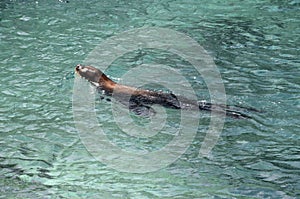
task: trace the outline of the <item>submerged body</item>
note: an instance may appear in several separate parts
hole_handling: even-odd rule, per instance
[[[157,92],[149,90],[145,90],[119,84],[113,81],[98,69],[91,66],[87,66],[77,65],[75,69],[76,73],[87,80],[96,87],[107,95],[112,96],[122,103],[128,106],[131,111],[137,114],[142,115],[147,115],[152,111],[151,105],[156,104],[161,105],[167,108],[178,109],[200,110],[213,111],[233,117],[238,118],[251,118],[251,117],[241,112],[231,109],[231,107],[226,105],[214,105],[210,103],[203,101],[199,102],[194,100],[190,100],[181,96],[177,96],[171,93]],[[234,107],[248,111],[257,111],[256,109],[239,107]]]

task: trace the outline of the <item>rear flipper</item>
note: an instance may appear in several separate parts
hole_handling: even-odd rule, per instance
[[[227,116],[239,119],[252,119],[252,116],[249,115],[244,112],[261,112],[261,111],[251,107],[236,106],[222,105],[223,104],[219,105],[218,104],[214,105],[210,103],[204,101],[200,101],[202,102],[199,102],[199,108],[200,110],[213,111],[222,114],[224,114],[225,112],[226,116]]]

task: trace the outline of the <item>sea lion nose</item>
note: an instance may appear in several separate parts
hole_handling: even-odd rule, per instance
[[[75,69],[77,71],[82,70],[84,67],[82,65],[78,64]]]

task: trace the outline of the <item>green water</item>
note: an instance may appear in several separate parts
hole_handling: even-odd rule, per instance
[[[258,1],[242,0],[219,1],[215,0],[191,1],[87,1],[71,0],[67,3],[62,1],[43,1],[1,0],[0,5],[0,83],[0,198],[250,198],[300,198],[300,59],[299,55],[300,37],[300,2],[296,0],[275,1],[271,0]],[[241,104],[262,109],[265,113],[251,113],[254,119],[246,120],[227,119],[221,135],[209,158],[197,157],[208,123],[208,115],[204,116],[204,122],[200,124],[195,139],[186,152],[177,161],[158,171],[144,174],[122,173],[110,168],[92,157],[81,142],[73,120],[72,103],[74,76],[73,71],[76,64],[83,63],[88,54],[99,44],[106,39],[124,31],[146,26],[169,28],[186,34],[203,46],[213,58],[220,72],[225,86],[228,104]],[[166,52],[141,50],[119,60],[109,72],[110,76],[116,79],[127,69],[152,59],[161,64],[167,64],[177,69],[188,63],[169,60]],[[195,70],[186,68],[183,73],[190,81],[197,95],[207,97],[208,93],[201,77],[196,76]],[[170,139],[171,134],[156,139],[157,143],[150,143],[150,147],[159,148]],[[113,130],[114,125],[108,126],[106,130],[111,139],[122,140]],[[113,123],[112,119],[101,117],[108,124]],[[131,141],[127,137],[124,142]]]

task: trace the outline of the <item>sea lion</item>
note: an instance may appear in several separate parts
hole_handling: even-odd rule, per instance
[[[199,101],[190,100],[181,96],[177,96],[171,93],[158,92],[149,90],[145,90],[119,84],[115,82],[106,76],[103,72],[96,68],[91,66],[84,66],[79,64],[75,68],[75,72],[80,76],[84,78],[96,87],[100,91],[104,93],[105,95],[112,96],[122,103],[128,106],[131,111],[139,115],[149,115],[149,113],[154,112],[150,105],[156,104],[161,105],[167,108],[178,109],[182,109],[195,110],[197,109],[209,111],[214,111],[220,113],[224,113],[228,116],[236,118],[251,118],[251,116],[245,114],[239,111],[232,109],[232,106],[224,105],[214,105],[205,101]],[[235,108],[242,109],[248,111],[258,111],[255,109],[235,106]]]

